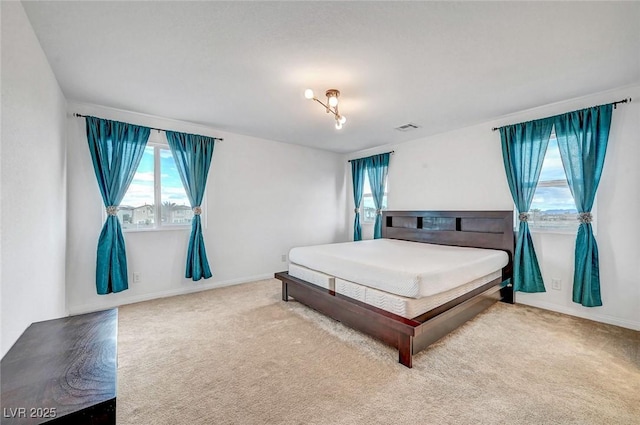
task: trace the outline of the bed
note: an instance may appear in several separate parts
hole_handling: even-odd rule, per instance
[[[347,325],[398,349],[400,363],[407,367],[412,367],[412,356],[499,301],[514,303],[515,299],[510,282],[514,242],[512,211],[384,211],[382,219],[382,239],[314,247],[291,251],[289,271],[274,274],[282,283],[282,299],[287,302],[291,298]],[[440,289],[434,290],[431,284],[423,284],[428,278],[437,283]],[[451,258],[458,259],[456,267],[451,266]],[[421,265],[421,258],[432,258],[431,264],[427,260]]]

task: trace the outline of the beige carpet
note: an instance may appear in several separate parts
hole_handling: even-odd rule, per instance
[[[282,303],[279,281],[269,280],[120,307],[119,340],[118,424],[417,424],[640,424],[640,333],[519,305],[498,304],[415,357],[413,370],[398,365],[396,351],[294,302]]]

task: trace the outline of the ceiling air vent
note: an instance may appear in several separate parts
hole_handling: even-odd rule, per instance
[[[404,132],[410,131],[421,127],[413,123],[408,123],[404,125],[402,125],[400,126],[395,128],[396,130]]]

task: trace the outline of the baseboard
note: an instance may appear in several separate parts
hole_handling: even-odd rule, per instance
[[[527,305],[564,314],[578,317],[594,321],[613,325],[638,331],[640,331],[640,322],[623,319],[607,315],[599,314],[588,314],[563,306],[551,303],[536,301],[528,301],[524,302],[520,300],[517,300],[517,304]]]
[[[69,315],[83,314],[117,307],[124,305],[130,304],[162,298],[192,293],[240,284],[273,278],[273,273],[260,275],[252,276],[205,284],[201,284],[192,287],[180,288],[132,296],[124,300],[114,301],[110,303],[90,304],[86,304],[69,308],[68,311]]]

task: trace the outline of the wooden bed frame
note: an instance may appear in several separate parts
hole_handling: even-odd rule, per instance
[[[384,211],[383,216],[382,238],[386,238],[454,246],[474,247],[505,250],[509,256],[509,263],[502,271],[502,276],[468,293],[412,319],[408,319],[291,276],[286,272],[275,273],[275,277],[282,281],[282,299],[287,302],[290,297],[350,327],[365,333],[389,345],[397,348],[399,352],[399,362],[407,367],[412,368],[412,355],[417,353],[499,301],[514,303],[515,297],[511,283],[503,287],[503,282],[512,277],[512,261],[514,249],[513,211]]]

